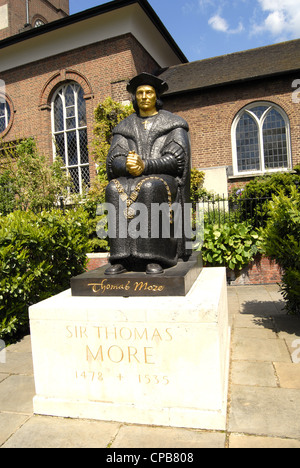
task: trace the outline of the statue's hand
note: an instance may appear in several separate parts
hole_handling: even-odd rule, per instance
[[[129,153],[127,157],[126,166],[127,171],[132,175],[136,177],[140,176],[143,172],[145,168],[145,165],[143,161],[138,154],[137,154],[133,151]]]

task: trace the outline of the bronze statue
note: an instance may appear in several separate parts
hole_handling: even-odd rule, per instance
[[[186,255],[184,236],[175,238],[172,228],[172,205],[177,204],[182,207],[189,202],[190,178],[190,149],[189,128],[187,122],[180,117],[162,109],[161,95],[168,89],[167,83],[150,74],[143,73],[130,80],[127,89],[132,95],[135,113],[122,121],[113,131],[113,139],[107,159],[107,170],[109,181],[106,193],[106,202],[115,206],[115,219],[108,218],[108,222],[115,223],[122,215],[128,224],[138,215],[135,207],[141,204],[147,208],[148,235],[137,237],[128,235],[123,237],[116,226],[116,236],[110,239],[110,266],[105,270],[105,275],[114,275],[129,271],[145,271],[149,274],[162,274],[165,268],[175,266],[180,258]],[[151,210],[153,206],[164,204],[169,208],[170,237],[164,238],[161,227],[158,235],[153,237],[151,227]]]

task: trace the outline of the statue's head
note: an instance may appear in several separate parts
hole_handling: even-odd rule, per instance
[[[158,112],[163,106],[160,96],[169,89],[167,83],[155,76],[147,73],[143,73],[133,78],[129,83],[127,87],[127,91],[131,93],[132,97],[133,106],[136,112],[139,114],[141,110],[149,111],[149,108],[155,108]]]

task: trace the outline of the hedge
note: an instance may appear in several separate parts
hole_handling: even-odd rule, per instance
[[[7,341],[28,329],[28,307],[33,304],[52,296],[70,287],[70,278],[83,272],[86,265],[86,254],[88,250],[88,230],[87,215],[81,208],[64,213],[59,210],[54,210],[37,214],[30,211],[26,212],[16,211],[6,216],[0,216],[0,267],[1,271],[0,286],[0,338]]]
[[[300,315],[300,194],[294,186],[289,197],[282,192],[278,196],[274,197],[269,206],[270,212],[270,216],[264,234],[264,238],[266,254],[276,261],[283,270],[281,291],[284,298],[287,302],[286,306],[288,313]]]

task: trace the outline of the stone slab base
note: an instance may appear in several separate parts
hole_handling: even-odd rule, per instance
[[[34,400],[34,412],[38,414],[67,417],[117,421],[140,424],[219,430],[225,429],[229,363],[230,333],[228,325],[228,314],[226,276],[224,268],[210,268],[202,271],[189,293],[184,297],[130,297],[72,297],[70,290],[30,307],[30,322],[36,393]]]

